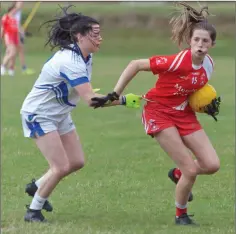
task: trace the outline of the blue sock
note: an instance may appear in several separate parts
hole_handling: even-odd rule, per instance
[[[22,65],[22,70],[26,70],[27,68],[25,64],[23,67]]]

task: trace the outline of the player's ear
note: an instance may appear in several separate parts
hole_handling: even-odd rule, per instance
[[[80,42],[82,37],[83,36],[79,33],[75,35],[75,36],[77,40],[77,42]]]

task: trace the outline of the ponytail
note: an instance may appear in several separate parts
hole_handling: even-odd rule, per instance
[[[183,2],[180,2],[177,4],[184,8],[183,9],[178,16],[174,16],[170,21],[170,23],[172,27],[172,40],[180,46],[184,42],[188,43],[190,38],[192,37],[193,30],[197,28],[202,29],[204,29],[211,32],[211,36],[213,41],[215,41],[216,37],[216,33],[214,27],[208,23],[208,18],[209,14],[207,6],[202,7],[200,11],[198,11],[189,5]]]

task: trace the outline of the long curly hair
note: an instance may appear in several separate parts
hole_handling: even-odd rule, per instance
[[[171,18],[170,23],[172,27],[172,40],[180,46],[184,42],[188,43],[191,38],[195,29],[203,29],[209,32],[211,38],[213,43],[215,43],[216,37],[216,30],[214,26],[212,24],[208,23],[208,17],[210,14],[208,10],[208,6],[201,7],[199,11],[184,2],[178,2],[177,5],[181,7],[180,14]]]

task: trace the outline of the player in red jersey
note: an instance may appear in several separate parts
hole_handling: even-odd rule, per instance
[[[173,17],[171,21],[172,29],[172,39],[180,45],[185,41],[190,47],[176,54],[168,56],[164,55],[158,56],[154,56],[149,59],[132,60],[121,75],[115,87],[113,92],[102,98],[92,98],[95,108],[106,105],[107,103],[117,99],[128,84],[135,76],[139,71],[150,71],[159,77],[154,88],[148,91],[144,97],[147,101],[143,109],[142,120],[147,134],[153,137],[176,164],[179,167],[173,169],[169,172],[169,176],[173,181],[177,183],[176,188],[175,202],[176,208],[176,216],[175,220],[176,224],[184,225],[195,224],[189,216],[187,212],[187,203],[190,198],[192,188],[195,182],[197,175],[206,174],[213,174],[219,170],[220,164],[217,154],[208,137],[198,121],[195,114],[188,104],[188,96],[202,87],[210,80],[214,67],[213,60],[208,54],[208,50],[215,45],[216,37],[216,30],[207,20],[208,8],[206,7],[198,11],[184,3],[179,3],[183,7],[183,11],[179,16]],[[197,159],[193,160],[191,152],[192,152]]]
[[[9,66],[11,62],[15,57],[17,53],[17,49],[19,45],[20,42],[18,25],[17,21],[14,16],[17,10],[14,5],[9,8],[7,13],[2,17],[1,22],[1,38],[4,38],[4,40],[6,48],[6,53],[3,59],[1,67],[1,75],[5,74],[7,68],[9,68],[9,75],[14,75],[14,71],[13,67],[9,67]]]

